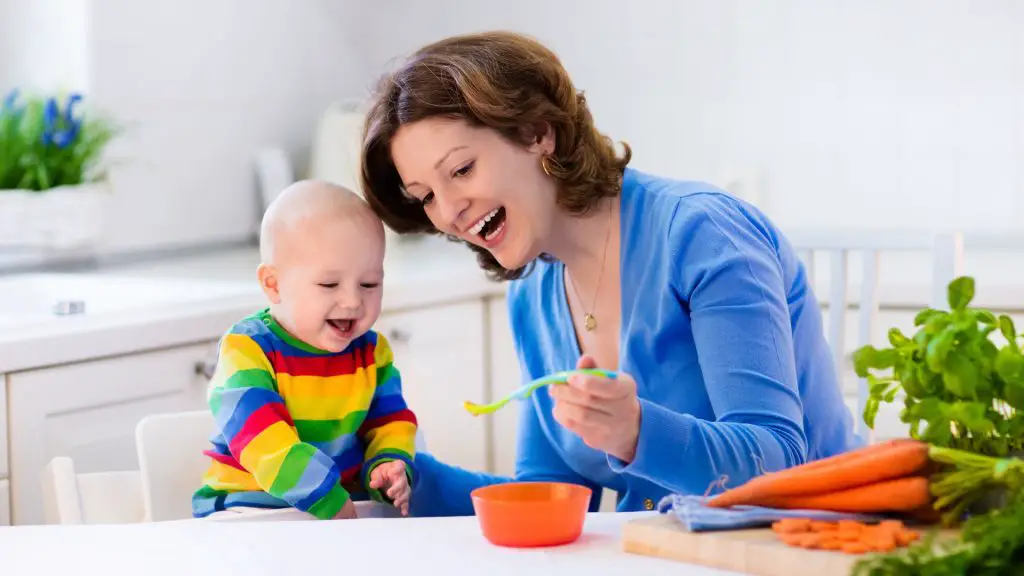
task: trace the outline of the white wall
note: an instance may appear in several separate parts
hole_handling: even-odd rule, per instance
[[[115,116],[129,129],[111,152],[117,164],[112,174],[115,195],[107,250],[120,251],[244,239],[250,234],[259,214],[251,163],[253,151],[264,145],[284,145],[300,165],[306,158],[318,115],[335,99],[350,99],[360,92],[350,33],[354,26],[347,1],[255,2],[244,0],[191,0],[140,2],[136,0],[2,0],[14,14],[6,26],[22,30],[0,64],[13,61],[12,81],[57,89],[67,67],[79,74],[79,83],[87,86],[89,103]],[[51,24],[38,33],[39,17],[56,14],[78,23],[77,37],[84,44],[73,64],[59,64],[32,54],[60,37],[62,30]]]
[[[362,96],[391,61],[424,43],[454,33],[505,27],[534,34],[560,54],[579,87],[586,90],[601,129],[633,145],[637,167],[673,176],[712,180],[754,200],[784,226],[957,227],[986,232],[1021,229],[1024,222],[1024,43],[1024,3],[1012,0],[691,0],[658,1],[575,0],[506,2],[306,0],[302,2],[82,0],[0,0],[17,18],[3,18],[11,30],[46,10],[83,5],[85,24],[64,43],[85,42],[87,49],[47,67],[18,65],[7,71],[25,78],[42,69],[48,82],[68,78],[87,86],[94,102],[132,125],[118,148],[121,164],[114,174],[117,196],[110,242],[111,250],[244,238],[259,211],[252,185],[250,154],[260,145],[280,143],[303,165],[318,115],[332,100]],[[968,263],[997,282],[1024,282],[1024,266],[995,271],[1000,258],[969,253]],[[23,51],[49,45],[20,27],[5,40]],[[901,260],[887,268],[886,281],[900,281],[920,271]],[[1,65],[19,54],[9,49]]]
[[[394,58],[443,35],[504,27],[533,34],[554,49],[587,95],[600,128],[633,146],[636,167],[677,177],[710,180],[725,187],[739,181],[739,194],[749,196],[783,226],[838,226],[938,228],[955,227],[984,232],[1024,229],[1024,31],[1024,2],[1012,0],[690,0],[658,1],[584,0],[502,2],[396,0],[373,3],[368,19],[389,24],[358,29],[367,57],[364,69],[370,79]],[[1024,282],[1021,266],[1001,271],[1007,257],[972,254],[968,245],[969,269],[993,282]],[[921,261],[890,260],[883,277],[888,282],[914,282],[924,271]]]
[[[124,147],[131,155],[117,175],[119,225],[112,248],[235,239],[247,233],[259,214],[252,178],[252,153],[263,145],[283,145],[300,161],[305,157],[318,115],[332,100],[350,98],[356,91],[347,3],[334,0],[305,0],[301,2],[254,2],[243,0],[140,2],[133,0],[95,0],[92,5],[92,89],[98,102],[136,124]]]
[[[0,0],[0,67],[0,88],[4,93],[15,84],[24,89],[85,90],[88,70],[87,57],[87,3],[83,0]]]

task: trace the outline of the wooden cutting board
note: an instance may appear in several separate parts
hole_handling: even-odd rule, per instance
[[[628,522],[623,528],[623,545],[626,552],[659,557],[758,576],[819,576],[848,575],[860,556],[833,551],[811,550],[793,547],[780,542],[770,529],[755,529],[693,533],[685,531],[673,517],[660,514],[654,517],[644,518]],[[955,536],[956,531],[950,531],[950,536]]]

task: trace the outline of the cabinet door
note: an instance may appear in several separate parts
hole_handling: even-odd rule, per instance
[[[490,372],[490,397],[495,400],[513,391],[522,384],[521,374],[510,326],[505,298],[493,298],[488,301],[489,354],[491,359]],[[514,475],[519,414],[521,405],[520,401],[514,401],[488,418],[493,428],[493,473],[510,476]]]
[[[11,524],[10,509],[10,485],[8,480],[4,479],[0,481],[0,526],[8,526]]]
[[[40,477],[43,468],[54,456],[67,456],[73,459],[76,471],[81,473],[138,469],[134,433],[137,423],[148,414],[201,409],[206,407],[206,378],[196,371],[215,349],[216,341],[200,344],[29,371],[8,374],[12,508],[12,519],[15,524],[37,524],[43,522]]]
[[[4,375],[0,373],[0,479],[8,478],[9,472],[8,447],[9,444],[8,439],[7,404],[6,387],[3,385],[6,380]]]
[[[397,368],[401,373],[403,392],[407,403],[416,415],[429,453],[446,463],[482,472],[487,468],[487,447],[486,418],[475,418],[463,409],[465,399],[480,403],[485,393],[485,350],[483,300],[384,314],[375,326],[391,343]]]

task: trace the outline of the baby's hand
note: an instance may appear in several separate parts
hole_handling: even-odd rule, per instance
[[[356,519],[357,517],[356,509],[351,499],[349,499],[343,506],[341,510],[332,518],[334,519]]]
[[[392,501],[395,507],[399,508],[403,516],[408,515],[408,508],[411,491],[405,471],[405,463],[399,460],[394,460],[379,465],[372,470],[370,477],[370,487],[384,492]]]

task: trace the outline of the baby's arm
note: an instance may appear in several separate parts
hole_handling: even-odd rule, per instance
[[[311,444],[300,441],[294,424],[282,398],[277,391],[273,368],[265,353],[255,340],[244,334],[229,333],[221,341],[218,365],[210,385],[209,401],[218,429],[223,436],[234,459],[253,475],[260,488],[294,507],[322,519],[329,519],[339,512],[349,499],[349,494],[339,483],[340,472],[332,459]]]
[[[367,445],[362,475],[364,484],[373,498],[379,501],[388,500],[377,490],[370,487],[370,475],[375,467],[385,462],[396,460],[404,462],[409,485],[413,484],[415,476],[413,466],[417,421],[413,412],[408,408],[402,395],[400,374],[394,364],[392,350],[384,335],[378,334],[374,352],[377,378],[376,388],[365,420],[359,431]]]

